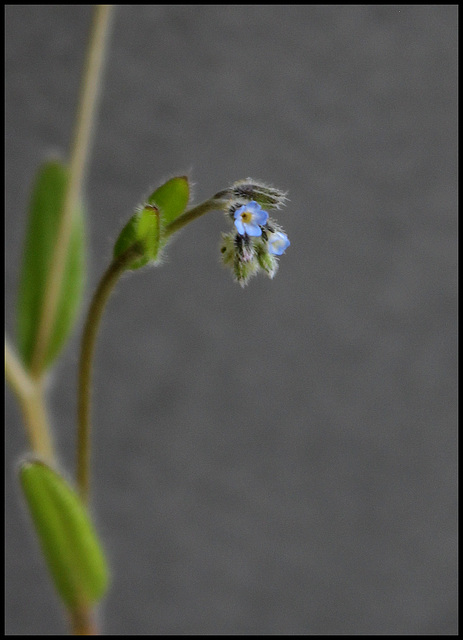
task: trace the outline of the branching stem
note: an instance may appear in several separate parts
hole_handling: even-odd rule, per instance
[[[27,435],[32,451],[44,460],[52,463],[55,457],[51,434],[44,401],[43,381],[32,379],[5,337],[5,371],[6,379],[16,395],[22,410]]]

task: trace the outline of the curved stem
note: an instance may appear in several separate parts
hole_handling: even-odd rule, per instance
[[[77,112],[76,125],[69,166],[69,177],[63,205],[61,220],[50,268],[43,308],[39,323],[36,342],[31,362],[31,372],[34,378],[39,378],[43,370],[46,354],[59,300],[73,222],[73,217],[77,202],[81,192],[87,160],[89,155],[91,137],[100,87],[105,47],[108,30],[111,5],[96,5],[94,15],[92,30]]]
[[[224,202],[219,199],[220,194],[217,194],[216,196],[188,210],[165,227],[163,234],[165,238],[167,238],[185,226],[192,221],[212,210],[219,210],[224,208]]]
[[[103,311],[108,298],[120,276],[136,258],[143,256],[145,250],[142,243],[135,243],[113,261],[103,276],[92,300],[85,324],[83,333],[79,366],[78,397],[77,461],[77,485],[79,493],[84,504],[88,504],[90,485],[90,439],[91,425],[90,421],[92,365],[97,335]],[[165,227],[163,237],[167,238],[193,220],[214,209],[221,209],[224,205],[215,197],[187,211],[173,222]]]
[[[136,243],[119,256],[112,262],[102,278],[92,300],[85,324],[83,333],[79,366],[78,397],[77,465],[77,484],[79,492],[84,504],[88,503],[90,483],[90,434],[91,426],[90,421],[92,362],[94,354],[96,339],[103,311],[110,295],[121,274],[127,269],[134,260],[143,255],[144,251],[142,244]]]

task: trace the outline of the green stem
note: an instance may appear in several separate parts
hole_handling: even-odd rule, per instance
[[[77,455],[76,470],[78,491],[84,504],[88,504],[90,488],[90,444],[91,424],[90,420],[92,364],[93,360],[97,335],[105,305],[114,287],[122,273],[138,258],[143,256],[145,251],[142,243],[135,243],[113,261],[103,276],[93,297],[84,327],[81,348],[79,367],[78,398]],[[189,210],[165,227],[163,237],[166,239],[190,222],[196,219],[211,210],[223,208],[223,204],[215,197]]]
[[[73,214],[82,189],[86,165],[89,155],[91,137],[101,83],[101,77],[111,9],[111,5],[95,5],[92,29],[78,106],[75,131],[70,158],[70,167],[61,220],[50,268],[43,308],[39,323],[36,343],[31,362],[31,375],[38,379],[42,373],[60,294],[73,222]]]
[[[200,217],[209,211],[223,209],[224,201],[222,201],[217,197],[221,194],[217,194],[216,196],[188,210],[165,227],[163,233],[164,237],[167,238],[185,226],[192,221]]]
[[[90,422],[92,363],[94,354],[96,339],[103,311],[110,295],[121,274],[132,264],[134,260],[143,255],[144,251],[143,245],[138,243],[130,247],[112,262],[103,276],[92,300],[84,328],[83,333],[79,366],[78,399],[77,464],[77,484],[79,492],[84,504],[88,504],[90,484],[90,436],[91,426]]]

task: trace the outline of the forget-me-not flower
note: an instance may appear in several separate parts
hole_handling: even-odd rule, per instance
[[[231,269],[236,281],[242,286],[246,285],[251,277],[262,271],[270,278],[274,277],[278,269],[278,260],[290,244],[288,237],[277,223],[270,218],[268,212],[261,207],[272,209],[279,208],[284,205],[287,199],[286,194],[274,188],[255,181],[249,178],[237,182],[228,189],[218,193],[216,197],[217,201],[223,202],[223,209],[227,212],[227,216],[234,222],[234,230],[227,234],[222,234],[222,242],[220,248],[223,264]]]
[[[282,255],[286,249],[290,244],[290,242],[286,234],[280,231],[274,231],[268,235],[268,252],[274,255]]]
[[[234,212],[235,226],[241,236],[247,235],[254,237],[262,236],[262,231],[261,226],[266,224],[268,217],[268,213],[262,209],[260,205],[254,201],[252,201],[247,204],[241,206]]]

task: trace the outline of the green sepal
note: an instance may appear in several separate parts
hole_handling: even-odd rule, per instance
[[[67,167],[59,161],[51,161],[43,164],[38,171],[31,195],[28,224],[19,288],[17,312],[17,328],[18,348],[25,365],[29,368],[33,357],[49,279],[50,266],[54,252],[62,218],[64,200],[69,176]],[[81,303],[85,280],[85,247],[83,207],[80,202],[73,213],[72,229],[68,247],[60,295],[54,317],[44,360],[43,368],[49,367],[62,349],[72,329]]]
[[[132,216],[121,232],[115,244],[113,254],[115,259],[127,249],[138,242],[142,242],[145,250],[144,254],[141,258],[137,258],[127,269],[135,270],[144,266],[149,262],[155,260],[158,256],[160,244],[160,219],[159,210],[153,205],[146,204],[143,209]]]
[[[175,177],[169,180],[153,192],[147,200],[147,203],[153,205],[159,209],[161,216],[162,225],[165,226],[172,222],[184,212],[188,204],[190,195],[188,178],[185,175],[180,177]]]
[[[159,258],[160,249],[164,246],[163,229],[185,211],[189,198],[189,188],[188,179],[183,176],[171,179],[154,191],[147,199],[140,211],[136,212],[123,228],[114,246],[114,258],[118,257],[131,246],[138,242],[142,243],[145,249],[145,254],[140,258],[138,258],[127,268],[134,271]]]
[[[102,598],[107,588],[109,580],[107,566],[104,555],[86,510],[77,494],[59,474],[42,462],[33,460],[22,463],[19,473],[21,484],[33,523],[48,567],[59,595],[68,608],[74,609],[94,603]]]
[[[255,247],[257,259],[259,265],[262,270],[272,279],[277,272],[278,268],[278,260],[276,256],[269,253],[268,249],[268,245],[259,239],[255,243]]]

